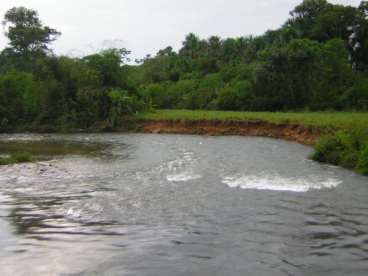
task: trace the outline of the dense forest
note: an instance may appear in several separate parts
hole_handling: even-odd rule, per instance
[[[368,108],[368,2],[363,1],[358,8],[331,4],[324,0],[306,0],[291,12],[291,16],[280,29],[266,32],[263,36],[222,39],[215,36],[205,40],[201,39],[194,34],[190,34],[186,37],[182,47],[177,53],[169,47],[158,52],[155,57],[145,59],[141,67],[136,68],[136,84],[140,84],[141,94],[152,98],[153,105],[162,108],[168,108],[270,111],[344,109],[355,110]]]
[[[118,125],[123,116],[152,108],[269,111],[312,110],[368,110],[368,1],[362,1],[359,7],[335,5],[323,0],[305,0],[290,13],[290,18],[277,30],[267,31],[264,35],[222,39],[216,36],[203,40],[194,34],[187,35],[181,48],[176,52],[171,46],[161,50],[154,56],[149,56],[137,61],[137,65],[126,64],[131,51],[124,49],[108,49],[95,54],[77,58],[55,55],[50,48],[50,43],[56,40],[62,33],[43,24],[36,11],[21,7],[12,8],[5,14],[3,23],[9,44],[0,54],[0,129],[18,125],[56,125],[87,128],[100,124],[110,127]]]
[[[9,40],[9,46],[0,53],[0,128],[7,129],[16,126],[35,126],[52,125],[61,126],[68,129],[78,127],[87,128],[99,124],[103,127],[113,127],[120,123],[121,117],[143,109],[147,106],[139,95],[137,89],[129,79],[130,66],[124,65],[130,52],[125,49],[107,49],[98,53],[78,58],[73,58],[65,56],[56,56],[49,47],[50,43],[56,40],[62,34],[56,30],[42,24],[36,11],[21,7],[14,7],[6,13],[3,23],[6,30],[5,34]]]

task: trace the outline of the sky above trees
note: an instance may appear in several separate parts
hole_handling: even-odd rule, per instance
[[[176,0],[103,0],[64,0],[60,1],[40,0],[0,0],[0,14],[2,18],[6,11],[14,6],[25,6],[38,11],[43,22],[63,33],[53,47],[58,54],[65,54],[81,56],[94,52],[102,48],[119,47],[125,47],[133,51],[133,58],[139,58],[149,54],[153,54],[167,45],[171,45],[176,49],[180,47],[184,36],[192,31],[202,37],[217,35],[224,37],[231,37],[262,34],[268,29],[276,29],[283,23],[292,9],[302,1],[300,0]],[[358,5],[361,0],[335,0],[329,2],[339,4]],[[4,47],[8,41],[2,33],[0,39],[0,50]]]

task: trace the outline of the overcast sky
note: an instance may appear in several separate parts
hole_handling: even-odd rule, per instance
[[[177,49],[181,44],[186,34],[193,32],[203,37],[218,35],[224,38],[248,35],[258,35],[269,29],[278,28],[287,19],[289,12],[302,0],[147,0],[0,0],[0,17],[2,18],[5,12],[13,6],[24,6],[38,11],[43,22],[48,25],[62,32],[62,36],[54,43],[53,47],[58,54],[67,54],[74,55],[87,54],[104,47],[114,46],[129,48],[133,53],[133,57],[142,57],[148,54],[155,54],[158,50],[170,45]],[[358,5],[361,0],[335,0],[330,2],[343,4]],[[7,44],[6,39],[2,33],[0,39],[0,50]]]

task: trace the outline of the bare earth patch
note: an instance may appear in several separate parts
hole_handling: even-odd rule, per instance
[[[202,121],[188,121],[156,120],[143,120],[141,130],[143,133],[170,134],[183,134],[206,135],[214,136],[225,135],[253,136],[262,137],[269,137],[290,140],[309,145],[313,145],[317,143],[322,133],[322,131],[317,128],[307,127],[298,125],[282,124],[276,124],[260,121],[241,122],[237,121],[210,121],[206,120]]]

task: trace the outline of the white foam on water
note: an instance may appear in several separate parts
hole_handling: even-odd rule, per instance
[[[196,157],[192,151],[183,151],[182,156],[172,161],[171,161],[164,165],[168,170],[175,170],[184,166],[192,165],[198,161],[198,157]]]
[[[185,182],[195,180],[202,178],[202,176],[194,172],[193,166],[194,168],[199,159],[199,158],[195,156],[194,152],[186,150],[182,150],[181,157],[169,162],[162,166],[160,171],[167,171],[166,177],[167,181],[172,182]]]
[[[184,172],[175,174],[167,175],[167,180],[170,182],[185,182],[195,180],[202,178],[202,176],[198,174],[196,174],[191,171],[188,171]]]
[[[227,177],[223,178],[222,183],[226,184],[231,188],[237,188],[253,190],[261,190],[282,191],[286,191],[300,193],[309,192],[307,191],[314,190],[329,189],[336,188],[342,182],[338,179],[328,178],[323,180],[319,179],[311,179],[289,178],[276,175],[263,175],[261,176],[251,176],[231,177]]]
[[[82,210],[75,210],[74,208],[70,208],[67,212],[67,217],[74,218],[81,218],[82,214]]]

